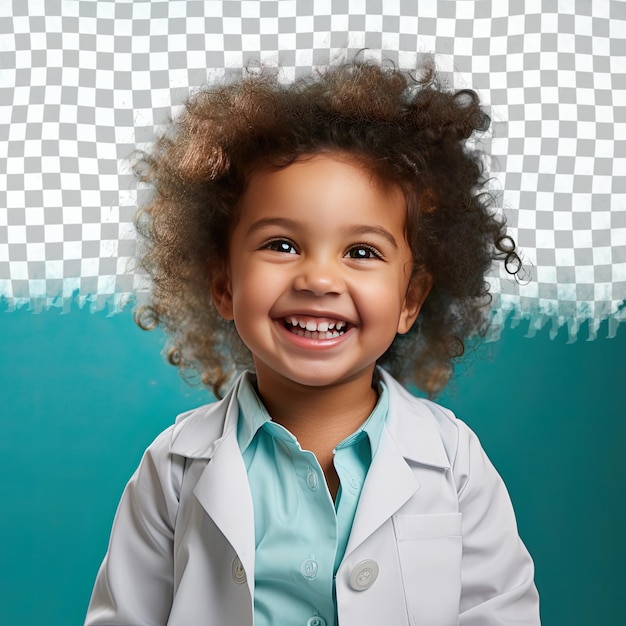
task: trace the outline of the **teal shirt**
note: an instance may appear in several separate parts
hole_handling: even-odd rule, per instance
[[[255,391],[252,377],[247,376],[240,386],[237,397],[240,413],[237,436],[247,470],[253,500],[255,536],[255,579],[254,626],[332,626],[337,624],[334,577],[344,555],[364,480],[378,445],[388,410],[388,394],[383,382],[378,383],[379,399],[372,413],[360,428],[337,445],[334,451],[334,465],[340,480],[339,490],[334,503],[327,487],[322,469],[313,453],[302,449],[294,436],[286,429],[273,421]]]

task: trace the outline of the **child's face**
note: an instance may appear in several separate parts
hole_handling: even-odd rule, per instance
[[[369,174],[346,159],[330,155],[318,155],[276,171],[260,171],[253,174],[242,200],[240,218],[231,236],[228,271],[213,284],[214,301],[224,318],[234,319],[238,333],[253,355],[259,384],[277,377],[303,385],[320,387],[340,384],[362,376],[370,386],[375,362],[389,347],[397,333],[405,333],[410,329],[429,290],[429,280],[411,281],[413,259],[405,234],[406,211],[404,197],[398,188],[382,188]]]

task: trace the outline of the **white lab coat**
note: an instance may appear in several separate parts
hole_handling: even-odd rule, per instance
[[[501,480],[471,430],[448,411],[430,402],[414,398],[386,373],[382,373],[389,390],[389,416],[363,488],[347,548],[335,580],[339,626],[442,626],[539,625],[538,596],[533,580],[533,563],[518,535],[510,499]],[[149,447],[124,493],[114,521],[109,548],[97,578],[85,624],[89,626],[117,625],[220,626],[253,625],[254,569],[255,550],[252,499],[236,436],[238,413],[235,388],[223,400],[184,414]],[[355,583],[355,576],[366,565],[365,584]]]

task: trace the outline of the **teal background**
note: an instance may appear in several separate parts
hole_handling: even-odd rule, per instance
[[[0,313],[0,386],[2,393],[0,452],[0,493],[2,499],[0,565],[1,626],[67,626],[81,624],[97,569],[105,551],[116,504],[146,445],[182,411],[208,400],[205,392],[189,389],[160,357],[160,333],[144,333],[135,327],[129,311],[113,316],[76,309],[64,315],[55,310],[35,315],[26,311]],[[472,353],[441,400],[473,427],[508,486],[517,512],[520,532],[535,559],[544,626],[624,625],[623,591],[626,586],[626,550],[624,482],[626,431],[626,330],[621,326],[615,339],[605,339],[607,329],[601,328],[597,341],[568,344],[565,331],[551,342],[546,330],[527,340],[523,323],[516,329],[506,329],[501,339]]]

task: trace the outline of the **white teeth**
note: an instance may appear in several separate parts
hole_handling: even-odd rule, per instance
[[[347,323],[343,321],[333,322],[323,321],[318,323],[312,320],[303,321],[293,316],[286,318],[286,323],[291,325],[294,329],[294,333],[300,336],[311,338],[323,338],[330,339],[340,336],[341,331],[345,331]]]
[[[304,330],[299,328],[293,332],[298,336],[313,339],[330,339],[338,337],[342,334],[336,330],[323,332]]]

